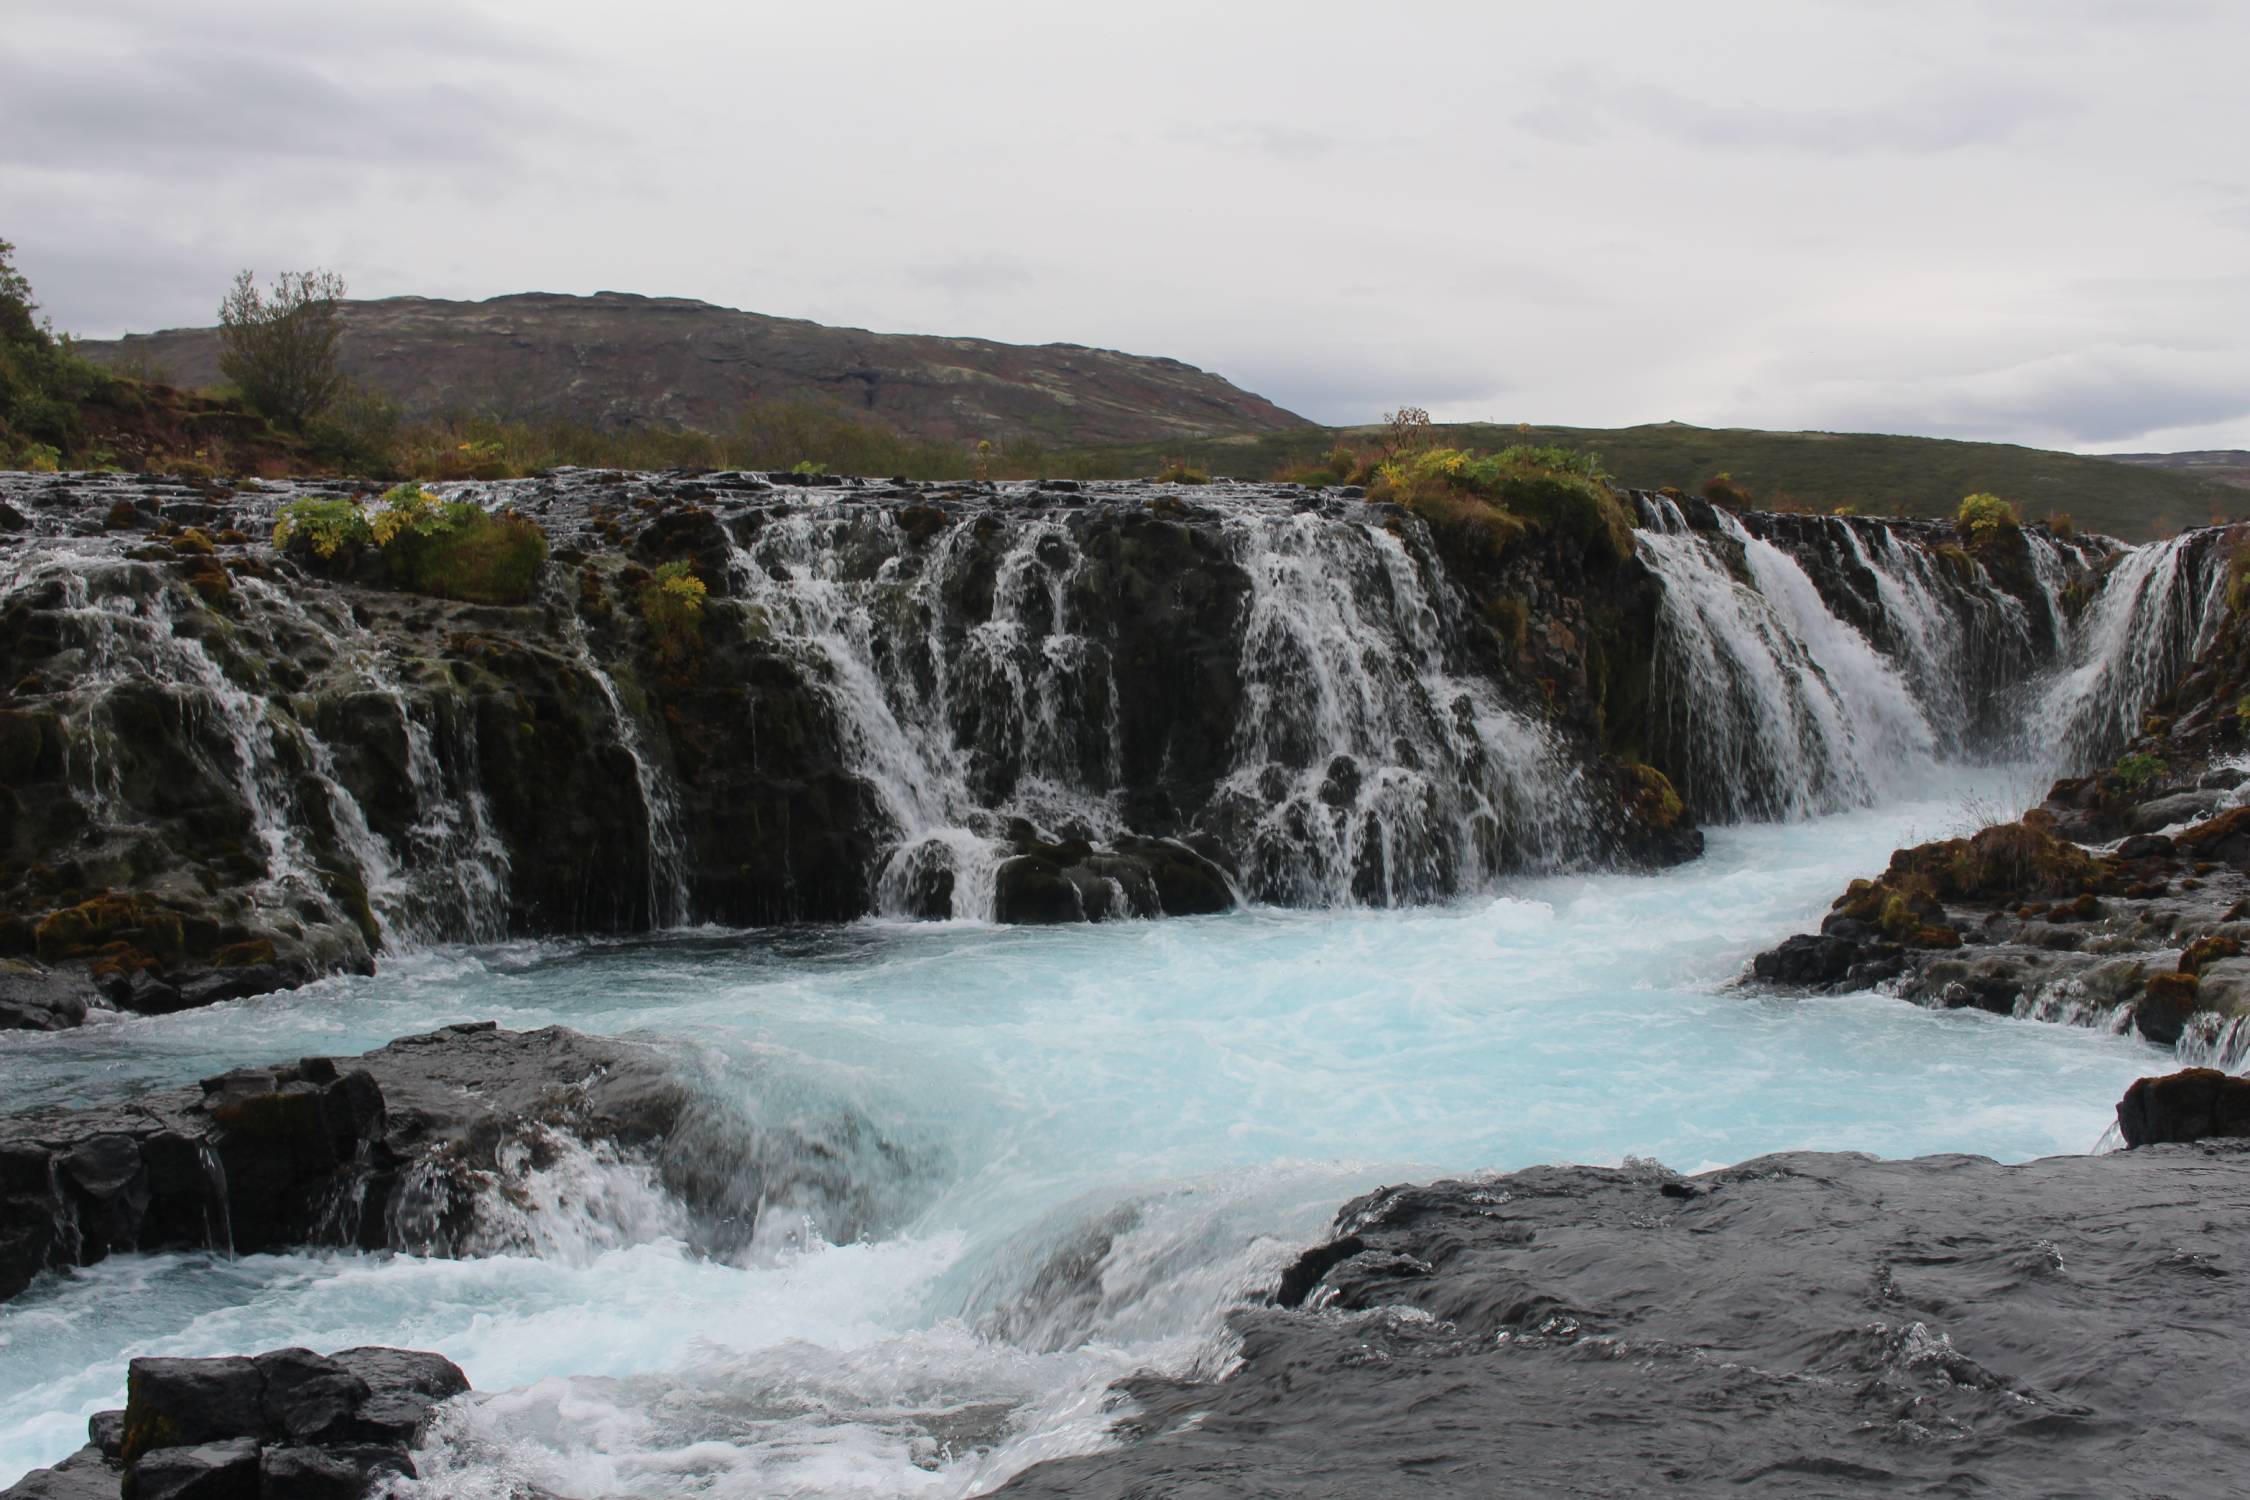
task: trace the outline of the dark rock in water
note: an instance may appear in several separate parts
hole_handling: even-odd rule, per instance
[[[2169,1075],[2139,1079],[2130,1086],[2117,1108],[2120,1133],[2128,1147],[2191,1142],[2212,1138],[2250,1137],[2250,1081],[2210,1068],[2191,1068]]]
[[[2250,1409],[2238,1399],[2250,1340],[2250,1284],[2235,1272],[2240,1224],[2250,1218],[2250,1147],[2209,1144],[2001,1166],[1967,1155],[1887,1162],[1856,1155],[1787,1154],[1683,1179],[1656,1168],[1543,1167],[1478,1181],[1383,1189],[1344,1208],[1332,1243],[1309,1252],[1284,1279],[1285,1305],[1239,1312],[1240,1364],[1218,1381],[1128,1380],[1117,1448],[1034,1466],[997,1493],[1093,1500],[1154,1496],[1806,1494],[2184,1495],[2230,1493],[2250,1441]]]
[[[558,1138],[652,1151],[673,1135],[690,1094],[668,1060],[648,1048],[564,1031],[506,1032],[480,1022],[400,1040],[341,1066],[329,1059],[242,1070],[106,1108],[42,1111],[0,1119],[0,1297],[13,1296],[42,1271],[94,1263],[118,1251],[214,1247],[249,1253],[309,1245],[386,1247],[445,1255],[495,1247],[481,1217],[491,1204],[479,1190],[506,1150],[527,1146],[535,1158],[551,1154]],[[288,1400],[330,1403],[344,1398],[316,1383]],[[293,1389],[282,1371],[274,1388]]]
[[[102,1005],[102,996],[84,972],[50,970],[28,961],[0,959],[0,1030],[13,1029],[47,1031],[67,1029],[83,1023],[89,1011]]]
[[[1860,946],[1857,942],[1833,935],[1800,935],[1789,939],[1775,950],[1758,955],[1754,962],[1754,972],[1759,979],[1794,985],[1824,985],[1844,980],[1859,955]]]
[[[76,1500],[95,1496],[147,1500],[356,1500],[384,1476],[416,1476],[409,1451],[424,1439],[438,1404],[470,1390],[460,1368],[434,1353],[369,1347],[322,1356],[305,1349],[276,1350],[253,1358],[135,1359],[128,1364],[128,1407],[93,1419],[89,1446],[51,1469],[36,1471],[0,1495],[0,1500]]]

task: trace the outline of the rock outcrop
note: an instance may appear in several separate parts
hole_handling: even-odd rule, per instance
[[[390,943],[651,929],[690,919],[744,926],[889,913],[1046,921],[1210,912],[1236,904],[1443,899],[1509,869],[1689,858],[1701,836],[1645,732],[1658,591],[1646,569],[1534,532],[1499,558],[1461,554],[1396,509],[1280,485],[914,485],[726,473],[675,476],[574,472],[456,491],[536,520],[553,551],[534,599],[520,606],[461,602],[395,587],[378,552],[268,543],[283,504],[346,502],[346,482],[227,486],[109,476],[0,477],[21,527],[1,534],[0,674],[13,688],[0,725],[0,1024],[49,1028],[102,1006],[155,1015],[367,968]],[[675,622],[649,612],[665,577],[692,583],[694,604]]]
[[[313,1058],[289,1065],[237,1069],[188,1088],[162,1090],[110,1107],[47,1110],[0,1118],[0,1298],[14,1296],[41,1272],[95,1263],[116,1252],[209,1248],[244,1254],[326,1244],[450,1254],[508,1247],[507,1225],[488,1220],[503,1209],[508,1174],[550,1163],[560,1151],[601,1149],[653,1162],[667,1144],[676,1151],[691,1093],[672,1062],[649,1048],[564,1031],[504,1032],[487,1021],[405,1038],[356,1059]],[[683,1154],[675,1174],[694,1167]]]
[[[470,1390],[460,1368],[434,1353],[364,1346],[326,1356],[295,1347],[249,1357],[133,1359],[128,1368],[126,1407],[91,1418],[87,1446],[51,1469],[37,1470],[0,1494],[0,1500],[326,1500],[358,1500],[387,1478],[418,1475],[410,1452],[423,1442],[438,1404]]]
[[[1383,1189],[1345,1207],[1330,1243],[1309,1251],[1283,1279],[1279,1306],[1239,1314],[1240,1360],[1221,1380],[1129,1380],[1114,1450],[1034,1466],[997,1493],[1085,1500],[1160,1494],[1532,1494],[1981,1492],[2195,1494],[2226,1488],[2250,1434],[2238,1391],[2250,1334],[2250,1290],[2232,1270],[2250,1197],[2250,1150],[2233,1142],[2001,1165],[1967,1155],[1885,1162],[1858,1155],[1784,1154],[1684,1178],[1655,1167],[1543,1167],[1486,1179]]]

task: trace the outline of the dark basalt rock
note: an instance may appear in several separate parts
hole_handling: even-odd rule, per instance
[[[2166,1076],[2139,1079],[2129,1087],[2117,1109],[2120,1133],[2128,1147],[2197,1141],[2215,1137],[2250,1137],[2250,1081],[2210,1068],[2191,1068]]]
[[[0,1500],[76,1500],[98,1496],[138,1500],[357,1500],[384,1476],[416,1477],[410,1451],[423,1440],[438,1404],[470,1390],[460,1368],[433,1352],[357,1347],[326,1357],[304,1349],[276,1350],[253,1358],[135,1359],[128,1366],[128,1403],[123,1412],[103,1413],[91,1420],[89,1445],[53,1468],[34,1472],[0,1495]]]
[[[483,1022],[402,1039],[357,1059],[240,1069],[190,1088],[159,1091],[121,1105],[81,1110],[47,1110],[0,1119],[0,1298],[14,1296],[42,1271],[92,1264],[120,1251],[215,1247],[250,1253],[310,1245],[388,1247],[441,1255],[478,1249],[484,1184],[493,1181],[503,1149],[520,1146],[543,1160],[558,1137],[648,1152],[671,1137],[691,1096],[670,1063],[651,1049],[566,1031],[505,1032]],[[342,1398],[311,1385],[286,1400],[317,1404]],[[285,1371],[276,1371],[275,1400],[298,1390]]]
[[[89,1012],[103,1005],[102,994],[82,971],[55,971],[27,961],[0,959],[0,1030],[60,1031],[81,1024]]]
[[[2191,1495],[2227,1490],[2250,1438],[2250,1412],[2238,1398],[2250,1333],[2250,1284],[2234,1272],[2239,1225],[2250,1212],[2250,1146],[2210,1143],[2002,1166],[1968,1155],[1901,1161],[1811,1153],[1772,1156],[1684,1179],[1653,1166],[1537,1168],[1487,1179],[1383,1189],[1345,1206],[1330,1243],[1309,1250],[1284,1275],[1277,1305],[1237,1313],[1240,1361],[1217,1381],[1124,1381],[1116,1447],[1027,1469],[998,1494],[1097,1500],[1163,1495],[1528,1495],[1981,1493]]]

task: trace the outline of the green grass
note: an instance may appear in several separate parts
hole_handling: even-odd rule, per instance
[[[1496,449],[1515,444],[1554,444],[1596,452],[1615,482],[1637,488],[1675,487],[1692,493],[1722,471],[1750,491],[1758,505],[1828,510],[1849,504],[1862,514],[1953,518],[1964,496],[1990,492],[2016,504],[2027,521],[2067,512],[2080,527],[2138,541],[2221,518],[2250,516],[2250,494],[2187,470],[2153,468],[2014,445],[1902,436],[1707,429],[1672,423],[1610,429],[1482,424],[1445,424],[1434,430],[1435,440],[1452,447]],[[1069,456],[1085,471],[1145,473],[1174,458],[1219,475],[1261,479],[1284,467],[1315,464],[1339,441],[1374,444],[1383,429],[1371,426],[1080,451]]]

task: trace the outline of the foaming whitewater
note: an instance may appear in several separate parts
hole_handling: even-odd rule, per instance
[[[938,531],[923,554],[909,546],[899,510],[834,503],[771,516],[732,548],[731,578],[761,631],[818,682],[851,769],[871,788],[889,826],[875,905],[887,914],[921,913],[937,888],[954,918],[989,919],[1011,828],[1099,843],[1125,832],[1116,655],[1121,604],[1090,579],[1084,515],[988,518]],[[1461,664],[1459,606],[1435,559],[1381,525],[1248,494],[1230,497],[1222,535],[1248,591],[1236,632],[1243,685],[1228,771],[1195,821],[1240,852],[1242,893],[1253,900],[1315,905],[1408,903],[1477,888],[1502,870],[1544,867],[1595,852],[1578,771],[1553,734]],[[994,525],[1005,530],[996,563],[983,543]]]
[[[1928,774],[1938,738],[1900,673],[1858,632],[1834,616],[1798,562],[1719,511],[1720,534],[1741,549],[1742,574],[1708,538],[1689,529],[1676,505],[1654,500],[1656,525],[1637,534],[1641,556],[1664,585],[1652,689],[1660,708],[1656,748],[1700,812],[1727,820],[1802,816],[1870,803],[1900,780]]]
[[[1955,544],[1948,529],[1830,517],[1737,517],[1716,508],[1702,530],[1669,498],[1642,496],[1638,554],[1662,585],[1653,673],[1651,749],[1702,816],[1716,820],[1811,816],[1906,793],[1942,762],[2032,763],[2049,776],[2085,773],[2113,757],[2216,633],[2225,615],[2229,557],[2221,532],[2203,531],[2121,552],[2028,529],[2013,539],[2020,579],[2004,587],[1986,560]]]
[[[1588,833],[1575,768],[1541,725],[1499,701],[1490,683],[1448,671],[1445,647],[1459,632],[1452,599],[1425,584],[1422,562],[1390,531],[1304,514],[1232,520],[1229,529],[1252,586],[1244,633],[1245,695],[1233,746],[1234,768],[1219,792],[1211,821],[1244,856],[1243,881],[1252,899],[1296,905],[1402,904],[1481,887],[1500,871],[1553,865],[1585,848]]]
[[[1346,1199],[1377,1184],[1542,1162],[1653,1157],[1686,1171],[1786,1148],[1980,1152],[2011,1160],[2093,1146],[2121,1089],[2161,1055],[2136,1039],[1858,996],[1787,1002],[1729,989],[1746,956],[1805,924],[1833,891],[1901,844],[1950,833],[1993,784],[1962,782],[1930,800],[1788,824],[1717,830],[1704,860],[1656,877],[1571,873],[1509,877],[1490,895],[1443,906],[1316,913],[1261,909],[1221,917],[1047,929],[873,921],[846,927],[425,951],[296,993],[64,1033],[0,1037],[0,1091],[23,1106],[111,1097],[265,1059],[352,1052],[467,1016],[659,1038],[694,1079],[711,1147],[666,1165],[741,1190],[715,1220],[686,1213],[646,1165],[552,1140],[505,1158],[471,1204],[433,1200],[391,1228],[391,1254],[122,1256],[0,1306],[0,1478],[71,1450],[89,1413],[118,1403],[126,1357],[388,1342],[447,1353],[486,1394],[456,1409],[427,1460],[429,1494],[498,1497],[520,1482],[571,1495],[977,1494],[1029,1463],[1107,1442],[1112,1382],[1139,1371],[1215,1374],[1234,1357],[1228,1311],[1259,1296]]]
[[[2122,553],[2104,579],[2070,644],[2067,660],[2045,692],[2028,726],[2033,742],[2052,746],[2066,765],[2081,768],[2101,764],[2139,733],[2145,711],[2175,685],[2188,664],[2210,644],[2224,618],[2229,556],[2212,531],[2197,531]]]

